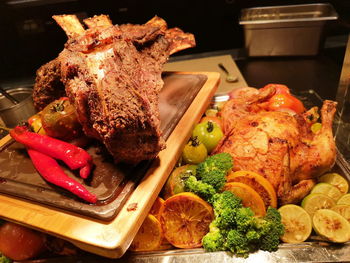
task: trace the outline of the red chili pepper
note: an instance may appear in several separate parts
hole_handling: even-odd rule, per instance
[[[45,180],[51,183],[61,187],[71,192],[86,201],[92,203],[97,203],[97,197],[93,194],[88,191],[85,187],[78,182],[66,175],[63,170],[56,161],[56,160],[42,153],[35,150],[29,148],[28,153],[34,165],[34,166]]]
[[[38,133],[29,132],[27,128],[23,126],[18,126],[10,131],[10,135],[17,141],[23,144],[29,148],[33,149],[49,156],[53,158],[61,160],[69,166],[69,168],[73,170],[80,169],[80,176],[85,179],[89,175],[93,165],[92,159],[90,155],[83,149],[63,141],[55,139],[51,137],[44,135],[36,134]]]

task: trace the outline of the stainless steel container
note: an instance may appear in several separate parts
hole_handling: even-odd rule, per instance
[[[337,92],[336,99],[338,103],[338,115],[339,117],[335,133],[336,141],[338,149],[342,154],[345,160],[346,166],[350,174],[350,35],[349,33],[348,41],[345,53],[341,75]]]
[[[245,46],[249,56],[285,56],[308,55],[315,55],[319,52],[322,42],[325,23],[330,20],[335,20],[339,17],[331,4],[306,4],[304,5],[272,6],[268,7],[259,7],[243,9],[241,13],[240,24],[244,26],[245,40]]]
[[[19,103],[15,105],[12,102],[2,95],[0,95],[0,117],[2,121],[6,126],[11,128],[15,126],[22,121],[26,121],[28,118],[36,113],[33,103],[32,96],[32,88],[26,87],[21,87],[7,90],[7,92],[19,101]]]

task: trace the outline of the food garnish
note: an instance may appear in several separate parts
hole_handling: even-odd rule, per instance
[[[231,156],[226,153],[220,153],[207,158],[205,162],[198,164],[196,176],[190,176],[185,182],[186,190],[193,192],[206,200],[213,206],[215,218],[210,225],[210,232],[203,237],[203,247],[208,251],[230,251],[240,256],[246,257],[251,252],[261,249],[269,251],[273,251],[277,250],[280,236],[283,234],[283,227],[279,213],[275,208],[269,207],[266,213],[265,217],[257,217],[250,207],[243,207],[242,200],[230,191],[222,191],[226,181],[225,179],[227,174],[233,167],[233,161]],[[261,199],[262,207],[264,204]]]
[[[343,204],[350,205],[350,194],[348,193],[344,195],[337,201],[337,205]]]
[[[197,137],[193,137],[195,138],[190,138],[189,142],[185,145],[184,150],[183,148],[182,157],[183,161],[187,164],[197,164],[204,161],[207,157],[208,153],[206,148],[204,144],[203,143],[199,141]]]
[[[260,195],[264,202],[266,208],[270,206],[276,208],[277,206],[277,198],[276,193],[273,187],[269,181],[267,179],[260,175],[251,171],[246,171],[242,170],[240,171],[232,172],[228,174],[227,179],[226,179],[228,183],[233,182],[240,182],[250,186],[251,187]]]
[[[0,253],[0,263],[11,263],[12,261],[12,260],[5,256]]]
[[[202,246],[202,237],[208,232],[210,224],[214,217],[212,206],[198,196],[192,193],[184,192],[173,196],[165,200],[164,206],[162,208],[160,214],[160,220],[165,238],[174,246],[180,248],[194,248]]]
[[[328,196],[334,200],[336,202],[342,195],[342,194],[338,188],[333,185],[326,183],[321,182],[321,183],[316,184],[313,188],[310,193],[317,193],[324,194]]]
[[[77,196],[90,203],[97,203],[97,196],[91,193],[82,185],[78,182],[66,175],[66,174],[63,170],[59,165],[56,160],[51,157],[47,155],[37,151],[29,148],[27,151],[32,161],[34,166],[42,177],[47,181],[53,184],[63,188],[71,192]]]
[[[149,213],[152,215],[153,215],[158,219],[159,219],[160,213],[160,211],[162,207],[164,204],[165,200],[162,198],[158,196],[152,206]]]
[[[349,184],[345,178],[339,174],[337,173],[327,173],[323,175],[317,180],[320,182],[328,183],[338,188],[342,194],[344,194],[348,193],[349,188]]]
[[[342,216],[348,221],[350,222],[350,205],[338,204],[331,208],[330,209],[336,212]]]
[[[28,119],[28,123],[30,127],[31,130],[36,133],[44,135],[46,134],[46,132],[42,125],[41,114],[41,112],[34,115]]]
[[[19,261],[23,260],[27,260],[37,256],[45,250],[44,241],[44,234],[30,229],[21,225],[10,222],[6,222],[0,225],[0,260],[1,258],[1,254],[13,260]]]
[[[210,232],[203,237],[203,246],[206,251],[230,251],[238,256],[247,257],[250,253],[260,249],[268,251],[276,251],[279,244],[279,238],[284,232],[284,228],[281,222],[281,218],[279,212],[274,208],[268,208],[266,216],[262,218],[255,217],[253,211],[249,208],[242,207],[241,200],[232,193],[227,191],[213,195],[212,202],[214,209],[215,217],[214,221],[210,224]]]
[[[350,223],[342,216],[336,212],[329,209],[321,209],[316,211],[312,218],[313,224],[313,228],[317,234],[327,239],[332,242],[339,243],[346,242],[350,240]]]
[[[224,191],[230,191],[242,200],[242,205],[245,207],[249,207],[254,213],[254,215],[259,216],[264,216],[266,212],[266,208],[263,200],[259,194],[251,187],[247,185],[244,183],[237,182],[233,182],[231,183],[226,183],[224,187]]]
[[[200,141],[204,144],[207,149],[208,153],[210,153],[216,146],[223,136],[223,133],[220,126],[215,122],[211,120],[206,120],[196,125],[192,133],[192,137],[197,137],[199,141]]]
[[[47,136],[38,134],[31,132],[24,126],[18,126],[13,129],[10,132],[11,137],[15,139],[18,142],[23,144],[27,147],[47,155],[51,157],[62,161],[67,164],[69,168],[73,170],[80,169],[79,175],[84,179],[88,177],[92,168],[93,164],[91,156],[83,149],[63,141]]]
[[[42,135],[28,131],[28,128],[24,126],[18,126],[11,130],[10,131],[10,135],[17,141],[25,145],[34,166],[42,177],[47,181],[63,188],[71,192],[89,203],[97,203],[97,197],[86,189],[83,185],[66,175],[55,159],[63,161],[73,170],[80,169],[80,176],[85,179],[89,176],[93,165],[92,158],[85,150],[69,143],[55,139],[45,135]]]
[[[207,158],[197,166],[196,177],[204,183],[211,185],[216,191],[220,191],[226,182],[226,176],[228,172],[232,169],[233,165],[233,159],[229,154],[225,153],[216,154],[211,156]]]
[[[285,228],[285,232],[283,236],[281,236],[281,241],[288,243],[299,243],[303,242],[308,239],[312,231],[312,223],[310,215],[301,207],[293,204],[289,204],[281,207],[277,210],[281,213],[282,222]]]
[[[305,108],[302,102],[290,93],[290,91],[288,87],[284,85],[280,84],[269,84],[262,88],[262,90],[267,89],[271,87],[275,88],[275,95],[274,95],[268,100],[267,105],[267,109],[271,111],[274,111],[283,109],[287,109],[292,111],[297,114],[300,114],[305,111]]]
[[[130,246],[130,250],[133,251],[147,251],[154,250],[159,247],[160,247],[163,239],[163,235],[161,225],[159,221],[154,215],[148,214],[146,218],[142,224],[138,232],[135,237]]]
[[[183,165],[175,168],[170,175],[167,180],[163,188],[163,197],[166,199],[174,195],[185,191],[185,183],[184,183],[187,178],[192,175],[196,175],[196,170],[197,166],[188,164],[187,165]]]
[[[317,210],[321,209],[330,208],[334,206],[336,204],[334,200],[330,197],[326,195],[319,193],[313,193],[308,195],[302,200],[301,205],[312,218],[314,214]]]
[[[76,111],[74,107],[70,102],[67,97],[63,97],[50,103],[42,110],[41,117],[43,127],[47,135],[52,137],[61,139],[66,140],[70,140],[77,137],[82,134],[82,128],[77,118]]]

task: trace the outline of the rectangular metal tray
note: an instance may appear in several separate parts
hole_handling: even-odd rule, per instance
[[[242,10],[240,21],[240,24],[244,25],[253,24],[266,24],[270,23],[272,24],[292,22],[298,22],[301,26],[301,22],[314,21],[320,21],[335,20],[339,17],[337,13],[331,4],[327,3],[316,3],[314,4],[285,5],[283,6],[271,6],[261,7],[247,8]]]
[[[82,215],[104,220],[109,220],[117,214],[139,181],[147,171],[151,161],[145,161],[136,166],[121,164],[115,165],[108,156],[101,155],[97,146],[93,145],[89,147],[88,151],[94,158],[95,168],[88,184],[82,180],[68,169],[64,171],[74,179],[85,185],[88,190],[97,195],[99,202],[95,205],[91,205],[81,201],[69,192],[46,182],[36,171],[23,145],[11,142],[0,147],[0,193],[2,193],[26,199],[46,205],[55,207]],[[160,110],[161,128],[164,138],[167,139],[207,79],[206,75],[194,74],[185,74],[165,73],[163,76],[164,86],[160,94]]]
[[[202,249],[173,249],[161,251],[139,252],[127,252],[122,258],[113,260],[101,257],[91,254],[87,254],[83,253],[79,255],[70,257],[61,257],[49,259],[42,259],[31,263],[54,263],[63,261],[69,263],[77,262],[86,263],[100,262],[109,263],[124,263],[128,262],[133,263],[161,263],[165,262],[188,263],[213,262],[230,262],[234,263],[259,262],[271,263],[284,262],[350,262],[350,242],[343,244],[333,244],[328,242],[317,236],[311,236],[308,241],[298,244],[288,244],[286,243],[280,244],[279,249],[275,252],[258,251],[251,254],[247,259],[239,258],[228,252],[206,252]],[[315,106],[322,107],[322,99],[313,89],[300,92],[291,92],[303,101],[304,105],[308,108]],[[337,158],[335,166],[332,168],[332,172],[336,172],[342,174],[350,183],[350,171],[341,153],[337,151]],[[213,103],[227,100],[228,96],[222,95],[214,97]]]
[[[297,5],[275,6],[248,8],[242,10],[239,23],[244,26],[245,44],[249,56],[295,56],[316,55],[319,51],[322,45],[324,36],[324,26],[326,21],[335,20],[339,17],[331,4],[327,3],[321,3],[319,4],[307,4]]]

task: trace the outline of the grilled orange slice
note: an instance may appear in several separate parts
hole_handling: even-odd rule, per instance
[[[139,230],[131,244],[129,250],[134,251],[146,251],[157,250],[161,245],[163,239],[163,235],[160,222],[159,221],[154,215],[148,214],[142,225]]]
[[[202,246],[202,238],[209,230],[209,225],[214,218],[212,206],[205,201],[193,193],[185,192],[175,195],[165,200],[164,206],[162,208],[160,214],[160,222],[166,239],[174,246],[180,248],[196,248]]]
[[[237,171],[235,172],[231,172],[227,177],[227,181],[228,183],[233,182],[238,182],[246,184],[251,187],[260,195],[264,202],[266,208],[270,206],[276,208],[277,206],[277,196],[275,191],[271,183],[265,178],[261,175],[251,171]]]
[[[234,182],[230,183],[226,183],[223,190],[230,191],[238,197],[242,199],[242,205],[246,207],[250,207],[255,214],[255,216],[264,216],[266,213],[266,208],[263,200],[261,196],[251,187],[246,184],[238,182]]]
[[[159,218],[161,208],[164,204],[165,200],[158,196],[153,204],[149,213],[157,217],[158,220]]]

